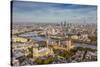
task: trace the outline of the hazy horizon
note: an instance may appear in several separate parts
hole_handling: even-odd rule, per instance
[[[13,23],[21,23],[19,22],[23,23],[34,22],[32,23],[37,22],[43,23],[44,22],[50,23],[49,22],[53,23],[54,21],[54,23],[59,22],[65,22],[63,21],[74,23],[78,23],[76,22],[81,23],[85,23],[83,22],[90,23],[96,23],[97,21],[97,6],[93,5],[81,5],[71,4],[67,4],[51,3],[35,2],[18,1],[13,1],[12,8],[13,13],[12,11],[12,17]]]

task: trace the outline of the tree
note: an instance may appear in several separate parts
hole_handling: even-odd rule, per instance
[[[88,36],[88,37],[91,41],[92,42],[97,40],[97,37],[95,36]]]

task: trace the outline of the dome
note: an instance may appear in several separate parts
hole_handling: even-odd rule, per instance
[[[71,32],[67,32],[66,35],[71,36],[72,36],[72,33]]]

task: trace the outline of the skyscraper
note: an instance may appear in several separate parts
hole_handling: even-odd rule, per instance
[[[64,21],[64,26],[66,26],[66,21]]]

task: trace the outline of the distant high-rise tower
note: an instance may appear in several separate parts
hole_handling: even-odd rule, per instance
[[[61,22],[61,26],[63,26],[63,22]]]
[[[66,21],[64,21],[64,26],[66,26]]]

